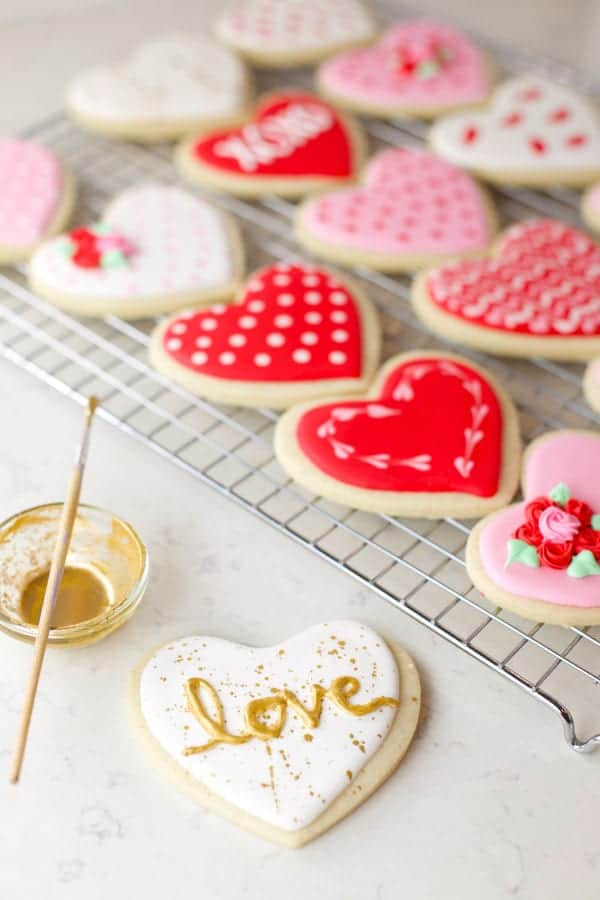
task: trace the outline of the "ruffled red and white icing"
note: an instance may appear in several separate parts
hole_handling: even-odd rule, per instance
[[[537,337],[557,336],[570,337],[595,337],[600,334],[600,249],[587,235],[560,222],[552,220],[537,220],[513,226],[506,231],[497,254],[493,259],[461,262],[439,268],[429,275],[425,285],[429,299],[443,311],[470,324],[491,330]]]
[[[537,444],[526,456],[524,477],[525,500],[491,516],[479,537],[479,555],[484,570],[497,586],[516,595],[553,604],[585,608],[600,607],[600,579],[596,577],[574,577],[568,572],[574,556],[587,549],[600,561],[600,533],[590,527],[590,514],[600,509],[600,482],[597,475],[600,462],[600,437],[591,433],[565,431],[557,433]],[[536,548],[542,564],[534,566],[513,562],[507,565],[507,545],[515,536]],[[571,498],[560,512],[547,513],[544,522],[540,521],[545,510],[556,509],[549,497],[556,484],[568,485]],[[548,550],[541,549],[545,543]]]
[[[389,373],[377,397],[365,400],[331,403],[313,407],[302,415],[297,423],[296,438],[302,453],[322,472],[342,483],[369,490],[407,492],[463,492],[482,497],[492,497],[498,490],[501,468],[503,419],[498,397],[483,376],[463,363],[443,358],[430,358],[426,354],[421,358],[402,362]]]
[[[260,104],[250,122],[242,127],[214,132],[195,142],[191,154],[200,162],[224,173],[255,178],[262,176],[347,178],[352,175],[354,164],[351,140],[344,124],[333,107],[309,93],[292,92],[273,95]]]
[[[231,5],[217,21],[216,28],[218,36],[227,43],[243,50],[276,54],[296,53],[300,51],[319,52],[342,45],[366,40],[374,34],[373,22],[362,4],[356,0],[239,0]]]
[[[58,210],[64,186],[62,168],[55,154],[48,148],[28,141],[13,139],[0,140],[0,245],[17,248],[26,248],[40,241],[51,224]]]
[[[379,107],[419,109],[424,111],[482,102],[487,96],[490,81],[486,64],[478,48],[462,33],[447,25],[433,21],[418,20],[396,25],[389,29],[377,46],[346,51],[325,62],[319,70],[319,81],[323,88],[340,97],[348,100]]]
[[[203,311],[184,312],[171,321],[163,336],[163,349],[175,361],[198,374],[231,380],[271,382],[290,382],[360,377],[362,373],[362,351],[364,338],[359,310],[351,292],[325,270],[312,266],[277,264],[255,273],[247,285],[243,296],[231,306],[217,305]]]
[[[561,173],[579,169],[600,170],[600,126],[595,112],[584,98],[568,89],[536,76],[521,76],[507,81],[496,91],[490,108],[482,112],[454,114],[438,120],[431,131],[431,141],[436,152],[453,163],[468,168],[509,174],[542,171]]]
[[[366,168],[363,187],[343,189],[323,194],[307,202],[303,207],[301,223],[314,237],[328,244],[382,255],[415,256],[422,254],[440,255],[484,250],[491,238],[488,216],[479,190],[470,176],[426,151],[401,148],[384,150],[376,155]]]

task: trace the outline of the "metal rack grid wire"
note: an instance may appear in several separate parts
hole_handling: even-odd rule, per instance
[[[150,320],[127,322],[113,316],[102,320],[77,320],[31,294],[21,269],[0,273],[0,354],[77,402],[93,391],[102,397],[102,417],[355,578],[396,607],[537,699],[561,717],[567,742],[577,752],[600,747],[598,708],[600,669],[600,628],[579,629],[533,624],[489,604],[471,585],[462,560],[469,524],[449,519],[443,521],[405,520],[359,512],[323,500],[287,479],[274,458],[271,438],[277,414],[265,409],[226,408],[202,401],[154,371],[147,361],[148,336],[155,323]],[[489,367],[511,392],[518,405],[524,440],[529,440],[551,427],[598,427],[600,418],[587,407],[581,396],[581,367],[539,359],[507,361],[468,351],[432,336],[410,311],[408,278],[392,278],[361,268],[354,271],[382,312],[385,357],[409,348],[448,346]],[[31,127],[25,135],[52,146],[77,174],[80,190],[76,221],[95,219],[113,194],[141,180],[179,181],[171,163],[171,147],[113,143],[81,132],[59,113]],[[248,248],[250,269],[272,261],[299,258],[289,225],[295,206],[274,196],[254,205],[225,195],[208,195],[217,204],[237,216]],[[506,188],[496,191],[496,201],[504,223],[545,214],[578,224],[578,194],[565,188],[541,192]],[[396,123],[365,122],[373,150],[385,145],[420,145],[427,130],[422,123],[404,120]],[[562,66],[523,59],[494,46],[493,54],[506,71],[531,70],[547,73],[590,91],[595,87]],[[288,73],[284,81],[309,88],[311,73],[300,70]],[[379,2],[382,20],[399,15],[396,3]],[[259,86],[268,89],[281,85],[281,75],[263,74]]]

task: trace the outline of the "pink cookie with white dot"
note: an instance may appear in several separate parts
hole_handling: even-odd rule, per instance
[[[310,265],[280,263],[255,272],[236,301],[228,306],[216,305],[206,310],[185,311],[161,324],[152,335],[150,351],[151,360],[157,369],[195,393],[218,402],[247,406],[266,406],[283,409],[298,401],[367,389],[379,360],[380,334],[377,314],[366,296],[355,286],[330,271]]]
[[[360,264],[388,272],[412,270],[452,258],[479,255],[488,247],[496,231],[496,221],[491,200],[469,175],[427,151],[405,148],[394,148],[378,153],[365,169],[362,185],[321,194],[304,202],[297,212],[296,229],[298,239],[310,251],[328,260],[349,265]]]
[[[65,170],[56,155],[48,148],[29,141],[13,139],[0,139],[0,263],[12,263],[28,258],[42,239],[58,232],[68,220],[72,211],[75,195],[73,180]]]

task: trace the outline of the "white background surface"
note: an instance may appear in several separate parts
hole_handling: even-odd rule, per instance
[[[103,643],[83,650],[57,650],[48,655],[22,783],[16,789],[4,783],[31,652],[27,646],[0,638],[0,897],[5,900],[158,900],[264,898],[343,900],[475,900],[516,897],[528,900],[597,900],[600,881],[600,756],[578,757],[563,744],[558,721],[538,704],[390,608],[371,593],[103,423],[97,423],[84,498],[114,510],[138,525],[150,548],[153,576],[145,602],[129,625]],[[129,725],[127,692],[130,669],[152,646],[195,629],[255,644],[269,644],[325,617],[358,617],[405,645],[423,670],[425,709],[416,744],[392,781],[344,824],[300,852],[274,848],[203,812],[156,771]],[[218,3],[173,1],[168,4],[29,0],[4,0],[0,13],[0,129],[12,130],[59,106],[65,79],[84,64],[118,54],[143,34],[201,23]],[[81,418],[75,406],[4,362],[0,366],[0,516],[62,495]],[[595,0],[486,3],[453,0],[451,14],[494,35],[592,67],[597,52],[600,12]],[[447,3],[429,0],[420,7],[440,11]]]

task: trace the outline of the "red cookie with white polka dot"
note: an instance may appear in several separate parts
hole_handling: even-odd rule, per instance
[[[156,368],[194,393],[217,402],[246,406],[264,406],[283,409],[300,400],[366,390],[378,365],[380,349],[380,325],[374,307],[358,287],[336,273],[313,265],[279,263],[253,273],[236,302],[230,305],[216,305],[208,309],[184,311],[162,323],[151,336],[150,357]]]
[[[594,108],[581,96],[571,90],[536,76],[528,75],[511,79],[503,83],[494,94],[490,106],[485,111],[449,115],[436,121],[430,133],[430,141],[434,150],[447,160],[493,182],[532,186],[587,185],[600,177],[600,122]]]

